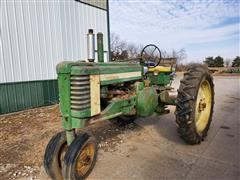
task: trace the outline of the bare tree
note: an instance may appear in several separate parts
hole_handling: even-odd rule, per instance
[[[114,33],[113,34],[112,32],[110,40],[111,39],[110,45],[111,47],[111,54],[112,60],[116,60],[124,58],[124,59],[129,57],[128,56],[128,55],[126,51],[127,44],[126,42],[121,40],[119,36],[120,35],[118,35]]]
[[[125,50],[127,46],[127,43],[124,41],[120,39],[119,35],[118,35],[114,33],[111,34],[111,39],[110,46],[111,44],[111,49],[113,52],[117,52],[117,51],[121,53],[121,52]]]
[[[132,43],[128,45],[126,49],[128,51],[129,57],[130,58],[136,58],[140,57],[141,52],[143,48],[143,45],[138,45],[138,46],[135,44]]]
[[[112,60],[127,59],[136,58],[140,56],[140,54],[142,47],[141,45],[138,46],[132,43],[127,43],[127,42],[120,39],[119,35],[112,33],[111,36],[111,40],[110,44],[111,46],[111,50]]]
[[[129,57],[132,58],[136,56],[137,52],[138,51],[136,46],[133,44],[129,44],[127,47]]]
[[[117,34],[113,33],[111,33],[110,40],[111,40],[110,44],[111,48],[111,51],[117,51],[117,47],[119,46],[120,40],[119,36]]]
[[[178,51],[177,51],[173,49],[172,52],[172,58],[176,58],[177,62],[177,64],[181,63],[183,60],[187,58],[186,50],[183,48],[181,49]]]
[[[117,33],[112,33],[111,36],[111,43],[110,41],[111,48],[111,52],[112,60],[116,60],[129,59],[139,58],[142,50],[144,48],[143,45],[138,45],[131,43],[127,43],[127,42],[120,39],[119,35],[115,34]],[[162,59],[163,58],[171,58],[176,59],[176,63],[178,64],[182,62],[187,57],[185,49],[182,49],[178,50],[178,51],[174,49],[173,48],[171,53],[169,53],[165,50],[161,50]]]
[[[185,49],[181,49],[177,51],[178,50],[172,49],[172,51],[170,52],[165,51],[167,50],[161,50],[161,54],[163,59],[175,59],[177,64],[181,64],[183,60],[187,58],[187,55]]]
[[[170,58],[171,57],[169,53],[168,54],[166,50],[161,50],[161,54],[162,58]]]

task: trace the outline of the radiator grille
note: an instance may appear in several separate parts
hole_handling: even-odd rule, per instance
[[[71,83],[71,108],[72,110],[81,111],[85,110],[89,108],[90,108],[90,79],[88,75],[74,75],[70,77]]]

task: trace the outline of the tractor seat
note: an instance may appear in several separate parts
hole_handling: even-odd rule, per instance
[[[161,72],[172,72],[172,71],[171,67],[157,66],[155,67],[150,67],[148,68],[148,72],[152,72],[156,71]]]

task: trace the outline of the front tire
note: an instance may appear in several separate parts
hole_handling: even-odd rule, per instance
[[[178,92],[176,110],[175,115],[176,113],[176,122],[178,126],[178,132],[181,138],[186,142],[190,144],[199,144],[207,135],[212,119],[214,103],[214,88],[213,79],[208,70],[206,66],[194,64],[189,67],[186,73],[184,73],[184,78],[180,82],[180,86]]]
[[[78,135],[71,144],[68,149],[64,157],[63,172],[64,179],[71,180],[78,180],[85,179],[90,173],[95,165],[97,156],[97,144],[95,138],[87,133],[83,133],[83,134]]]
[[[62,172],[62,164],[64,155],[67,149],[67,144],[65,131],[57,133],[55,136],[52,137],[47,146],[45,151],[44,158],[44,167],[46,172],[51,179],[58,180],[59,180],[63,179]]]

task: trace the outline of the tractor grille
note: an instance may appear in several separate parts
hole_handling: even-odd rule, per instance
[[[70,77],[71,83],[71,109],[77,111],[82,111],[87,109],[90,108],[90,79],[88,75],[74,75]]]

